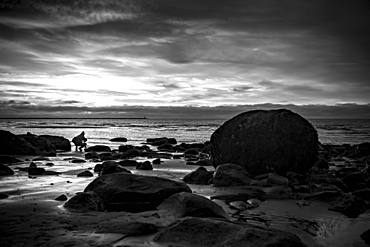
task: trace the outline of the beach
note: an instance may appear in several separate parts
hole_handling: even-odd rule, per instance
[[[69,199],[86,188],[86,186],[99,176],[94,167],[103,161],[84,158],[87,152],[75,152],[73,145],[71,151],[58,151],[56,156],[34,161],[38,156],[13,155],[21,162],[9,163],[5,164],[14,171],[14,176],[0,176],[0,192],[9,196],[0,200],[0,246],[188,246],[183,243],[161,243],[152,241],[155,234],[140,236],[129,236],[120,230],[125,223],[133,222],[152,223],[160,229],[168,226],[176,220],[174,216],[163,210],[154,210],[137,213],[123,212],[108,212],[82,211],[64,208],[65,201],[54,200],[63,194]],[[193,193],[212,200],[223,208],[233,221],[241,221],[260,226],[281,229],[296,234],[308,246],[366,246],[360,235],[369,228],[370,214],[369,209],[355,217],[348,217],[339,212],[327,210],[333,206],[328,203],[318,200],[311,200],[305,205],[298,204],[300,199],[291,194],[287,195],[268,193],[266,187],[251,186],[221,187],[216,187],[212,185],[204,185],[188,184]],[[161,164],[152,164],[155,158],[145,157],[137,157],[133,159],[139,162],[150,161],[154,170],[139,170],[134,167],[125,167],[135,174],[149,176],[155,176],[181,182],[183,177],[198,168],[183,156],[183,151],[171,155],[180,155],[179,159],[167,158],[161,158]],[[241,195],[247,191],[264,191],[266,195],[257,207],[240,212],[229,205],[230,199],[224,199],[229,196]],[[97,144],[110,146],[113,150],[122,145],[139,145],[143,140],[133,139],[124,144],[110,142],[108,138],[101,139],[95,138],[89,145]],[[332,157],[330,159],[330,169],[354,166],[357,159]],[[59,173],[52,175],[29,175],[27,169],[31,162],[48,171]],[[43,133],[60,135],[63,131],[67,133],[78,133],[81,129],[46,128],[42,128]],[[89,171],[93,173],[93,177],[80,177],[76,175],[84,171]],[[91,133],[100,128],[84,128],[87,133]],[[210,173],[216,170],[211,166],[204,166]],[[33,133],[41,130],[37,128],[27,129]],[[146,137],[158,137],[159,130],[155,136],[145,133]],[[153,150],[157,150],[155,145],[146,144]],[[189,138],[189,143],[200,141]],[[74,160],[82,160],[82,162],[74,163]],[[111,137],[118,137],[115,132]]]

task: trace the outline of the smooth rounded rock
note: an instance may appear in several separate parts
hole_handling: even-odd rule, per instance
[[[267,111],[263,110],[256,110],[243,113],[227,121],[212,134],[211,139],[211,145],[213,165],[216,167],[224,163],[231,163],[239,165],[245,168],[251,173],[255,175],[272,172],[284,175],[289,171],[304,174],[314,165],[317,160],[318,154],[318,146],[319,142],[317,133],[313,126],[305,119],[297,114],[285,109]]]

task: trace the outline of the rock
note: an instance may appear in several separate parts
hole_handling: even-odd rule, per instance
[[[208,185],[210,181],[213,177],[214,176],[203,167],[199,167],[194,171],[193,171],[188,174],[184,176],[182,180],[186,183],[191,184],[195,184]]]
[[[162,138],[149,138],[145,141],[148,143],[149,143],[154,146],[159,146],[163,144],[168,143],[173,145],[177,144],[177,140],[174,138],[160,137]]]
[[[159,158],[157,158],[153,160],[152,163],[156,165],[159,164],[161,164],[161,159]]]
[[[113,156],[111,152],[104,152],[99,154],[98,153],[99,158],[103,160],[103,159],[112,158],[113,158]]]
[[[190,148],[190,149],[185,150],[184,155],[199,155],[200,151],[198,149],[194,148]]]
[[[132,172],[128,170],[123,167],[118,163],[113,161],[106,161],[102,163],[102,168],[100,172],[100,175],[104,175],[118,173],[122,173],[120,172],[126,173],[130,173]]]
[[[171,150],[173,147],[171,144],[167,143],[160,145],[156,148],[160,151],[164,151]]]
[[[0,164],[5,164],[18,163],[23,161],[12,156],[2,155],[0,155]]]
[[[136,167],[138,164],[139,163],[135,160],[124,160],[117,162],[122,166],[131,166]]]
[[[128,149],[126,152],[126,153],[128,156],[133,158],[134,157],[139,157],[141,153],[141,151],[137,149]]]
[[[82,159],[73,159],[69,162],[74,163],[86,163],[86,161]]]
[[[318,138],[317,133],[313,126],[305,119],[299,115],[288,110],[282,109],[269,111],[259,110],[251,111],[243,113],[233,118],[226,122],[211,135],[211,145],[213,164],[215,167],[225,163],[233,163],[242,166],[254,175],[271,172],[277,173],[284,176],[288,170],[301,174],[305,174],[317,161],[318,153]]]
[[[267,183],[271,184],[272,185],[288,185],[289,183],[289,182],[288,178],[284,177],[274,173],[269,173],[269,175],[267,179]]]
[[[0,199],[5,199],[9,197],[10,196],[4,193],[0,193]]]
[[[172,214],[173,216],[178,218],[190,216],[192,217],[209,218],[207,217],[216,218],[221,218],[230,219],[226,212],[222,208],[222,207],[210,200],[202,196],[186,192],[182,192],[173,195],[161,203],[157,208],[160,210],[164,210]]]
[[[249,185],[252,180],[249,173],[242,167],[238,165],[232,164],[221,164],[216,168],[213,179],[214,186],[219,187],[240,186],[245,185]]]
[[[89,171],[85,170],[87,171],[80,172],[82,173],[77,174],[77,177],[93,177],[93,174]]]
[[[26,135],[17,135],[22,138],[32,145],[34,147],[35,147],[37,153],[40,154],[46,154],[44,153],[52,154],[56,154],[56,149],[54,145],[49,141],[47,139],[41,138],[39,136],[32,134],[28,132]]]
[[[59,201],[66,201],[69,199],[66,197],[67,196],[63,194],[61,195],[54,199],[54,200]]]
[[[34,147],[28,142],[24,139],[16,135],[15,135],[8,131],[0,130],[0,154],[13,155],[37,155],[36,148]]]
[[[362,199],[362,200],[366,200],[369,201],[370,199],[370,188],[366,188],[366,189],[357,190],[352,192],[352,194]]]
[[[137,164],[136,169],[141,170],[153,170],[153,168],[150,162],[148,161],[144,161],[146,162],[138,163],[138,166]]]
[[[370,244],[370,229],[366,230],[368,231],[363,232],[360,236],[365,242],[366,244]]]
[[[46,171],[44,168],[38,168],[36,164],[33,162],[32,161],[28,168],[28,174],[33,176],[34,175],[44,175]]]
[[[139,212],[150,210],[153,210],[166,199],[174,194],[181,192],[191,192],[191,189],[184,183],[178,182],[163,178],[151,176],[144,176],[122,173],[99,176],[85,188],[85,192],[92,191],[96,192],[102,199],[108,211],[116,211]]]
[[[99,195],[93,191],[86,191],[82,193],[79,193],[74,196],[64,204],[64,207],[67,208],[80,210],[91,211],[105,211],[104,203],[103,202]]]
[[[92,146],[85,149],[86,152],[111,152],[111,148],[107,146],[103,145],[94,145],[96,146]]]
[[[127,142],[127,138],[121,137],[116,137],[118,138],[113,138],[109,140],[112,142]]]
[[[0,164],[0,176],[5,176],[14,175],[14,171],[10,168],[7,166],[3,164]]]
[[[86,153],[85,154],[85,159],[100,159],[100,157],[98,153],[94,152],[88,152]]]
[[[353,173],[351,173],[342,178],[343,183],[347,185],[349,190],[349,191],[353,191],[358,190],[365,189],[366,185],[366,181],[363,173],[357,172]]]
[[[333,202],[330,203],[335,206],[331,208],[328,209],[330,210],[340,212],[344,214],[346,216],[350,218],[356,218],[367,210],[366,203],[360,198],[354,195],[350,194],[343,193]]]
[[[105,233],[114,234],[122,234],[126,236],[124,237],[135,236],[140,236],[152,234],[158,232],[158,228],[154,225],[149,223],[137,222],[109,222],[109,223],[101,225],[94,231],[94,233],[99,234]]]
[[[38,136],[43,139],[45,139],[49,141],[56,149],[56,150],[65,151],[71,151],[71,144],[69,140],[61,136],[43,135]]]
[[[295,247],[301,247],[306,246],[297,236],[291,233],[285,232],[277,229],[251,225],[246,223],[235,223],[227,221],[221,221],[213,219],[191,217],[187,217],[176,221],[168,227],[156,234],[153,239],[154,242],[165,243],[173,243],[173,242],[186,244],[186,246],[212,246],[216,247],[237,246],[260,247],[274,246]]]

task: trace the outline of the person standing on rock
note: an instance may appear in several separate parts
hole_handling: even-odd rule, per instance
[[[78,146],[79,148],[79,150],[82,151],[82,148],[86,148],[87,144],[86,145],[87,138],[85,136],[84,130],[80,135],[75,136],[72,140],[72,141],[75,145],[76,146],[75,151],[77,151]]]

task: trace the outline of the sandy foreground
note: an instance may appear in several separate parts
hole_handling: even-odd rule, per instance
[[[139,213],[113,212],[85,212],[68,210],[63,207],[64,201],[53,200],[63,194],[69,199],[78,192],[82,192],[87,185],[97,177],[96,173],[90,178],[75,176],[86,169],[92,171],[97,162],[75,163],[65,160],[67,158],[83,158],[85,153],[75,152],[67,152],[59,153],[57,157],[51,157],[49,161],[35,161],[38,166],[50,171],[62,172],[58,175],[28,176],[27,172],[21,171],[17,168],[28,167],[33,157],[17,157],[26,161],[9,166],[17,173],[12,176],[0,177],[0,192],[8,194],[8,198],[0,200],[0,246],[99,246],[186,246],[185,244],[175,243],[158,244],[152,241],[153,235],[137,237],[127,237],[122,232],[122,225],[128,222],[145,222],[154,224],[160,227],[165,227],[176,219],[166,212],[158,210]],[[355,219],[350,219],[339,213],[326,210],[329,206],[324,203],[313,201],[310,205],[301,207],[297,205],[295,200],[276,200],[272,199],[262,202],[258,208],[250,210],[243,215],[244,219],[253,224],[260,224],[296,233],[307,246],[367,246],[360,237],[361,233],[370,228],[370,216],[369,211]],[[154,165],[154,171],[140,171],[132,167],[128,167],[133,173],[158,176],[180,181],[183,176],[197,168],[196,166],[187,166],[183,160],[165,160],[161,165]],[[244,193],[252,188],[245,187],[227,188],[216,188],[210,185],[189,185],[193,192],[206,197]],[[237,211],[232,209],[222,200],[213,200],[220,205],[231,215]],[[51,161],[55,166],[44,166]],[[213,171],[212,167],[206,168]]]

